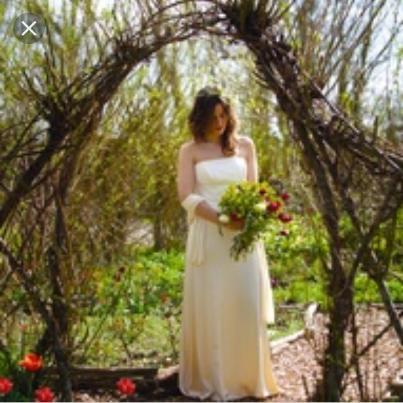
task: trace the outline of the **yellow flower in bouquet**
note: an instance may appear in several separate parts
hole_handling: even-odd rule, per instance
[[[253,249],[255,242],[262,238],[272,219],[280,220],[284,223],[291,221],[292,217],[284,211],[284,205],[289,198],[288,193],[283,193],[279,195],[267,182],[256,183],[247,181],[230,184],[222,196],[219,203],[219,221],[223,223],[227,223],[231,221],[244,220],[245,225],[242,231],[234,237],[230,252],[231,256],[236,260],[245,255]]]

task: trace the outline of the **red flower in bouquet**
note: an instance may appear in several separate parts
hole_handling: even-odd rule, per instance
[[[266,210],[268,213],[277,211],[281,206],[281,203],[278,201],[272,201],[268,203],[267,206]]]
[[[241,218],[237,213],[231,213],[230,215],[230,219],[234,221],[238,221],[242,219]]]
[[[31,372],[35,372],[39,371],[42,367],[43,366],[43,362],[41,356],[35,353],[28,353],[24,358],[24,359],[19,362],[19,365],[24,368],[28,371]]]
[[[130,378],[120,378],[118,382],[117,381],[116,386],[119,392],[124,395],[131,395],[135,392],[136,388],[136,386]]]
[[[283,223],[287,223],[291,221],[292,219],[292,218],[289,214],[285,213],[280,213],[278,216],[278,217]]]
[[[53,402],[55,397],[53,391],[48,387],[40,387],[42,388],[38,388],[35,392],[36,402]]]
[[[9,379],[5,377],[1,377],[0,380],[0,395],[5,395],[9,393],[12,390],[13,386],[13,382],[9,380]]]
[[[289,198],[290,197],[288,193],[286,192],[283,193],[279,196],[285,201],[287,201]]]

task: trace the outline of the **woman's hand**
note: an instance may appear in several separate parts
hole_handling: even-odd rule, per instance
[[[241,231],[244,229],[245,221],[244,219],[239,219],[235,220],[231,220],[223,226],[231,230],[237,231],[237,230]]]

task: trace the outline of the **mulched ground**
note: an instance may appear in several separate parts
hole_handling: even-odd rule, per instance
[[[315,388],[315,384],[321,373],[321,369],[317,359],[324,347],[326,338],[326,330],[325,325],[327,318],[319,312],[315,317],[315,331],[313,336],[309,338],[302,337],[288,344],[279,350],[275,349],[272,356],[274,368],[282,393],[267,399],[263,401],[311,401],[311,395]],[[361,373],[366,380],[363,386],[365,398],[361,400],[356,380],[356,373],[353,368],[346,378],[346,389],[343,397],[343,401],[380,401],[384,397],[391,379],[396,376],[398,370],[403,368],[403,350],[393,329],[391,327],[359,361]],[[384,310],[376,307],[368,307],[359,311],[357,317],[359,329],[358,337],[360,350],[389,323],[388,317]],[[182,395],[177,387],[177,373],[174,366],[170,369],[171,375],[159,382],[159,387],[147,393],[136,393],[134,401],[200,401]],[[75,401],[120,401],[119,395],[109,393],[83,392],[77,391],[74,395]],[[349,334],[348,341],[348,357],[351,352],[351,338]],[[262,401],[250,397],[238,401]],[[164,374],[170,373],[163,369]]]

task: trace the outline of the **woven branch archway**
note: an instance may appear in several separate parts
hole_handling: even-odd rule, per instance
[[[403,201],[403,151],[363,128],[356,127],[347,116],[325,97],[315,79],[309,76],[300,68],[297,56],[282,34],[279,24],[285,10],[272,1],[198,1],[182,0],[163,6],[156,4],[143,12],[147,16],[138,30],[129,29],[110,39],[109,52],[90,72],[83,73],[67,85],[55,82],[58,92],[47,93],[26,76],[26,82],[38,102],[38,116],[49,123],[47,145],[6,194],[0,209],[0,227],[5,228],[22,199],[43,180],[40,175],[68,138],[74,138],[77,146],[70,154],[60,172],[57,198],[60,210],[68,197],[68,191],[79,156],[94,129],[100,122],[104,107],[112,98],[131,71],[164,46],[196,36],[203,32],[224,37],[245,44],[255,58],[257,76],[263,87],[275,94],[279,105],[291,122],[293,139],[299,146],[304,164],[312,179],[312,187],[329,236],[331,255],[324,267],[328,278],[328,288],[333,304],[330,310],[329,336],[323,376],[325,399],[335,401],[341,399],[341,389],[346,360],[343,339],[353,312],[352,284],[358,269],[366,270],[376,283],[398,338],[403,345],[402,327],[384,283],[388,262],[371,248],[371,242],[381,224],[393,220]],[[71,401],[71,386],[68,373],[68,360],[63,348],[63,335],[67,328],[66,317],[55,318],[32,283],[30,274],[8,246],[6,240],[0,239],[0,249],[30,296],[54,340],[53,346],[63,386],[63,397]],[[53,270],[54,297],[63,297],[63,291],[57,286],[58,254],[66,247],[62,214],[58,214],[55,222],[59,232],[54,245],[48,251]],[[340,233],[339,220],[342,214],[347,215],[360,242],[354,259],[346,260],[344,256],[344,240]],[[367,204],[354,200],[354,192],[358,187],[371,192]],[[317,104],[327,108],[329,113],[326,118],[317,114]],[[48,56],[49,66],[55,65],[50,48]],[[58,298],[58,311],[63,310],[62,298]],[[49,68],[46,80],[55,80]],[[188,6],[186,12],[180,6]],[[367,220],[371,210],[371,221]]]

